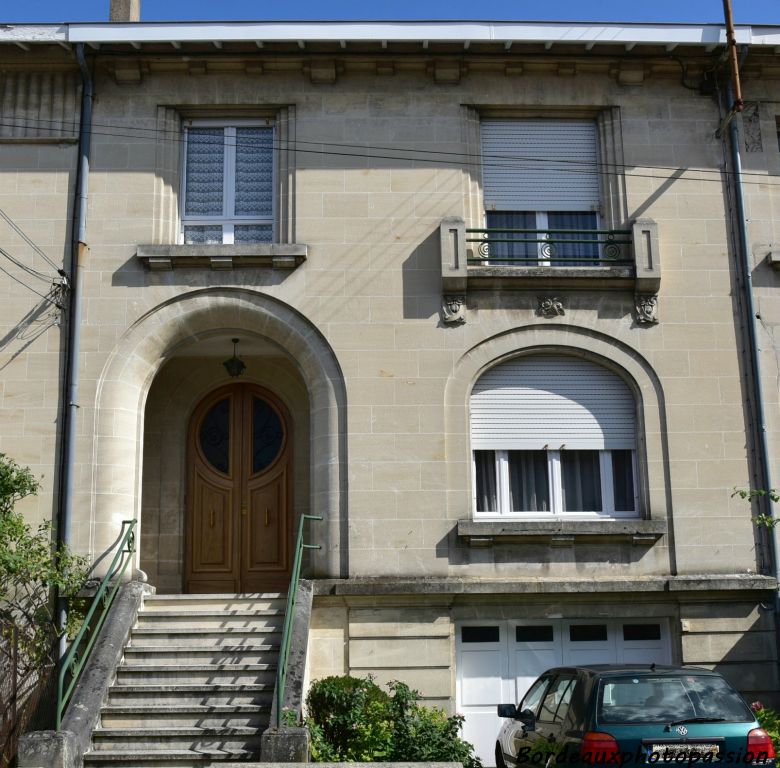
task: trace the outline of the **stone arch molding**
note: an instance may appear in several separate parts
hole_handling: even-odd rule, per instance
[[[107,360],[97,385],[92,500],[92,540],[95,553],[105,551],[117,537],[122,520],[139,519],[141,504],[144,409],[152,381],[165,360],[181,343],[217,332],[234,331],[269,340],[287,352],[299,368],[308,389],[310,412],[310,508],[313,514],[323,515],[323,522],[314,523],[317,541],[323,545],[312,564],[317,575],[339,577],[347,572],[346,525],[345,413],[346,391],[342,373],[333,350],[315,326],[292,307],[270,296],[243,289],[206,289],[177,296],[147,312],[125,331]]]
[[[643,517],[666,518],[670,509],[668,449],[664,397],[660,380],[647,360],[639,353],[622,342],[593,330],[558,324],[537,324],[497,334],[480,342],[463,354],[456,364],[445,392],[448,443],[447,450],[450,488],[462,489],[451,501],[458,507],[450,510],[450,517],[467,518],[471,516],[471,450],[470,446],[469,397],[475,383],[482,373],[497,364],[514,357],[548,352],[585,358],[612,370],[624,379],[633,392],[637,406],[637,449],[640,473],[640,506]],[[466,476],[470,481],[464,485],[458,478]]]

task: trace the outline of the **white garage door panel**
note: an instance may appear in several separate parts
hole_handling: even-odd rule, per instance
[[[494,746],[501,722],[496,713],[496,705],[500,703],[519,703],[529,687],[545,670],[555,666],[612,663],[671,664],[671,651],[668,625],[665,619],[624,620],[618,619],[599,619],[585,620],[551,620],[532,622],[501,621],[492,623],[492,627],[499,627],[499,642],[464,642],[459,628],[457,635],[457,711],[465,715],[463,737],[474,745],[485,766],[495,765]]]
[[[515,642],[515,648],[510,660],[511,675],[515,680],[513,702],[518,703],[539,675],[532,670],[540,669],[543,671],[549,668],[562,665],[562,656],[560,647],[553,647],[541,649],[520,650]]]
[[[463,704],[467,706],[492,705],[502,694],[503,677],[502,672],[502,664],[504,653],[500,651],[477,651],[469,650],[462,653],[463,682],[461,690]]]
[[[589,622],[563,622],[563,665],[582,665],[615,663],[617,659],[615,644],[615,633],[612,626],[604,621],[593,621]],[[599,638],[603,632],[603,639]]]
[[[514,688],[510,690],[513,695],[508,701],[519,702],[538,676],[533,670],[560,666],[562,662],[560,635],[560,627],[558,622],[545,621],[537,622],[510,623],[507,633],[510,657],[510,676],[514,681]]]
[[[474,745],[476,754],[482,758],[484,765],[495,765],[495,746],[498,730],[495,725],[497,720],[495,705],[482,711],[469,711],[463,731],[463,738]]]

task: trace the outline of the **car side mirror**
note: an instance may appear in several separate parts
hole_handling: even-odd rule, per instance
[[[529,709],[524,709],[516,715],[516,719],[519,720],[527,731],[535,731],[535,714]]]
[[[508,718],[515,719],[518,713],[515,704],[498,704],[497,707],[497,713],[499,717],[504,718]]]

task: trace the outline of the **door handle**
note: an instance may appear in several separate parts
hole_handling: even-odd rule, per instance
[[[212,507],[210,510],[210,528],[214,528],[214,510]]]
[[[242,504],[240,512],[242,516],[246,516],[247,514],[247,506]]]
[[[265,526],[268,527],[269,525],[269,510],[266,506],[265,513]]]

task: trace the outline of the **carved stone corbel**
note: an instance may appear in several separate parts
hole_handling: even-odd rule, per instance
[[[442,322],[449,325],[461,324],[465,322],[466,299],[465,295],[459,295],[445,294],[442,299],[441,314]]]
[[[636,323],[643,325],[650,325],[658,323],[657,308],[657,294],[635,294]]]
[[[546,318],[552,318],[565,315],[565,311],[561,299],[557,297],[539,296],[538,299],[539,305],[537,311],[538,314]]]

